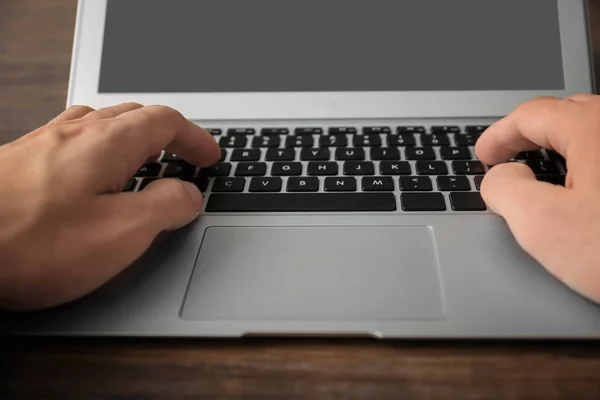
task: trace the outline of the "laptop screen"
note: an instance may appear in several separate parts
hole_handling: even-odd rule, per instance
[[[381,91],[451,91],[564,90],[564,82],[557,0],[217,0],[108,0],[99,87],[99,93],[312,92]]]

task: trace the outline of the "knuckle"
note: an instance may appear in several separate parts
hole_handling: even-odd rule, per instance
[[[557,108],[561,104],[559,99],[555,97],[547,96],[540,96],[525,102],[519,105],[515,110],[516,113],[526,116],[532,114],[551,114],[556,112]]]
[[[182,114],[178,111],[170,107],[163,105],[154,105],[146,107],[146,108],[149,113],[154,115],[159,118],[165,118],[169,119],[178,118],[183,118]]]
[[[122,107],[130,107],[135,108],[133,107],[142,108],[143,106],[143,105],[137,102],[126,102],[119,105]]]
[[[81,127],[76,125],[66,125],[58,128],[52,129],[49,132],[48,138],[54,143],[58,145],[62,144],[81,133],[82,131]]]
[[[73,105],[67,109],[67,111],[74,112],[91,112],[95,111],[95,109],[89,106],[83,105]]]

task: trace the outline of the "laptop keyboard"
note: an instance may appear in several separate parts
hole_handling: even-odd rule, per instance
[[[195,183],[207,198],[205,212],[452,212],[484,212],[486,207],[479,193],[483,177],[489,168],[475,158],[474,145],[487,126],[396,126],[368,126],[364,127],[303,127],[290,129],[285,127],[254,128],[208,129],[222,149],[222,157],[219,163],[210,168],[200,169],[187,163],[175,154],[163,153],[156,162],[145,164],[124,187],[124,191],[143,190],[150,182],[163,177],[178,178]],[[553,152],[533,151],[519,154],[513,161],[527,163],[540,180],[561,185],[565,182],[565,160]]]

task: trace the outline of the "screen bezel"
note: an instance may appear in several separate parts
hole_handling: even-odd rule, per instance
[[[190,119],[204,120],[327,119],[432,118],[495,117],[506,115],[520,103],[536,96],[551,96],[562,97],[577,93],[593,91],[593,70],[587,18],[586,0],[558,0],[565,89],[560,91],[476,91],[374,92],[232,93],[122,93],[116,94],[98,93],[107,0],[79,0],[67,105],[84,104],[94,107],[101,107],[134,100],[143,104],[164,104],[177,109]]]

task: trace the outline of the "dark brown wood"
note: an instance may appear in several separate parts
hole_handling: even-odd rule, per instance
[[[405,399],[596,399],[600,398],[600,344],[592,342],[449,342],[318,340],[252,340],[230,341],[79,339],[24,339],[0,341],[0,399],[214,399],[218,398],[243,399],[307,398],[348,399],[363,398],[400,400]],[[69,71],[74,19],[76,7],[75,0],[0,0],[0,138],[6,142],[44,123],[64,109]],[[592,0],[594,47],[599,60],[600,52],[600,0]]]

